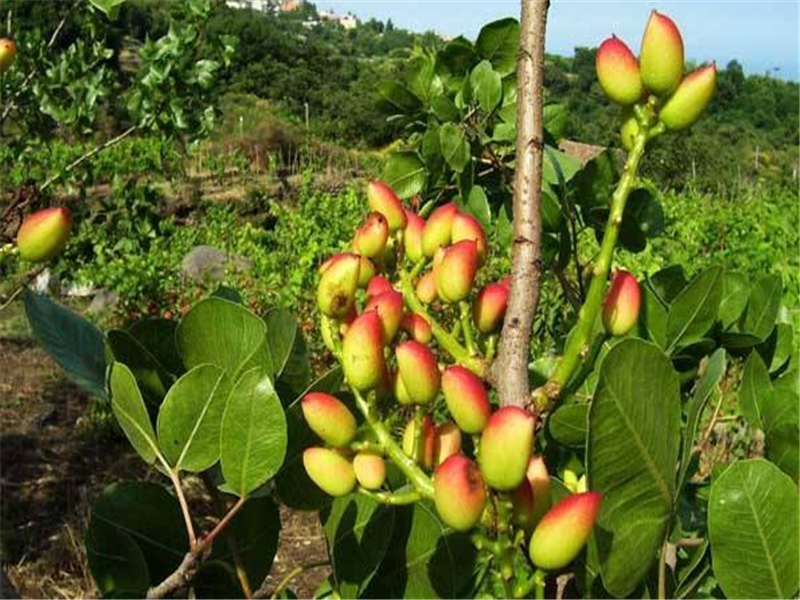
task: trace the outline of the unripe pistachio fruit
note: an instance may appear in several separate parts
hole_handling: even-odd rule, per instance
[[[429,415],[425,415],[422,430],[422,454],[419,458],[419,463],[423,468],[428,469],[433,467],[435,455],[436,437],[435,427],[432,420]],[[415,422],[413,418],[408,422],[403,434],[402,443],[402,449],[407,456],[417,459],[414,446],[415,436]]]
[[[639,68],[643,85],[658,96],[666,96],[676,89],[683,75],[684,63],[684,48],[681,35],[675,23],[668,17],[653,10],[651,14],[644,33],[639,58]]]
[[[427,344],[432,340],[432,330],[427,320],[423,317],[414,313],[411,313],[404,316],[401,322],[401,327],[411,338],[420,343]]]
[[[402,296],[398,291],[390,290],[377,295],[370,298],[365,308],[365,312],[367,311],[374,310],[378,312],[382,325],[384,344],[388,345],[393,340],[399,329],[403,314],[404,304]]]
[[[602,42],[596,54],[596,69],[599,82],[606,96],[612,101],[624,106],[635,104],[642,97],[643,88],[637,59],[627,45],[615,35]]]
[[[440,375],[436,358],[432,351],[426,346],[413,340],[407,340],[397,346],[396,353],[399,375],[402,379],[404,387],[415,404],[425,405],[431,403],[437,397],[440,387]]]
[[[676,90],[660,110],[659,119],[671,130],[676,131],[688,128],[698,119],[708,106],[714,94],[716,83],[716,65],[713,63],[695,70],[684,78]]]
[[[550,477],[545,463],[543,457],[539,456],[532,456],[529,462],[526,473],[526,478],[530,484],[533,493],[534,503],[534,507],[533,524],[537,523],[541,518],[551,507],[551,486]]]
[[[407,224],[403,234],[404,247],[406,255],[410,261],[414,263],[418,262],[424,258],[422,241],[423,237],[423,231],[425,227],[425,220],[412,211],[406,209]]]
[[[457,427],[455,423],[449,421],[444,423],[436,428],[435,464],[438,465],[445,461],[448,457],[461,451],[462,445],[462,439],[461,430]]]
[[[533,490],[529,481],[525,478],[517,487],[514,491],[512,499],[512,516],[514,524],[522,528],[527,530],[535,524],[535,500]]]
[[[476,242],[469,240],[464,240],[453,244],[445,249],[439,264],[434,266],[434,271],[438,296],[444,301],[454,303],[465,299],[470,295],[478,267],[478,254]]]
[[[479,447],[478,462],[483,476],[489,486],[499,491],[510,491],[515,489],[525,477],[533,446],[535,418],[526,410],[516,406],[504,406],[493,413],[482,433]]]
[[[416,285],[415,290],[417,296],[420,301],[425,304],[430,304],[434,302],[438,299],[438,295],[435,276],[433,271],[429,271],[419,279]]]
[[[502,283],[491,283],[482,289],[478,294],[473,304],[473,320],[478,330],[483,333],[491,333],[498,330],[506,312],[509,294],[509,285]]]
[[[361,255],[360,260],[358,288],[366,288],[373,278],[376,276],[377,270],[374,263],[368,258]]]
[[[366,391],[378,386],[384,375],[386,368],[384,357],[383,327],[377,311],[371,310],[363,313],[353,321],[343,339],[341,359],[344,374],[349,384],[354,388],[360,391]]]
[[[362,226],[356,231],[353,244],[354,250],[363,256],[371,258],[381,255],[385,250],[389,235],[389,226],[385,217],[379,212],[372,212],[368,216]]]
[[[442,389],[449,412],[461,430],[468,434],[478,434],[486,427],[490,417],[491,409],[488,395],[481,379],[464,367],[458,365],[448,366],[442,376]]]
[[[433,480],[434,486],[434,501],[439,515],[448,526],[457,531],[467,531],[475,526],[480,520],[483,513],[487,495],[484,482],[480,472],[474,463],[461,454],[454,454],[444,461],[435,471]]]
[[[68,240],[72,222],[70,210],[65,207],[52,207],[32,213],[24,220],[17,234],[17,245],[20,257],[31,262],[42,262],[51,259],[62,251]]]
[[[534,531],[529,544],[529,555],[533,564],[542,569],[557,570],[565,567],[577,557],[590,535],[600,510],[601,496],[600,492],[587,492],[569,496],[554,506],[541,520]]]
[[[473,215],[458,211],[453,217],[451,229],[451,243],[455,244],[457,242],[468,240],[475,241],[480,263],[484,264],[488,251],[488,242],[486,234],[483,228],[479,222]]]
[[[386,219],[390,230],[393,232],[406,226],[406,215],[402,203],[393,190],[386,184],[382,182],[372,181],[367,184],[367,191],[368,203],[370,210],[381,213]]]
[[[422,243],[422,247],[424,255],[429,258],[433,257],[438,249],[451,244],[452,234],[452,224],[454,216],[459,212],[457,206],[452,202],[441,206],[435,209],[428,218],[423,230]]]
[[[345,448],[355,439],[357,426],[355,418],[351,412],[340,400],[329,394],[318,392],[310,392],[304,397],[301,403],[302,412],[308,425],[325,443],[338,448]]]
[[[633,275],[623,270],[617,270],[613,276],[611,284],[603,303],[602,318],[605,329],[610,335],[623,336],[632,330],[637,325],[640,310],[641,294],[639,284]]]
[[[6,72],[14,62],[16,54],[16,46],[14,41],[10,39],[4,38],[0,40],[0,74]]]
[[[354,472],[359,485],[368,490],[376,490],[381,488],[386,478],[386,465],[384,459],[378,454],[364,452],[360,452],[354,457],[353,464]]]
[[[353,491],[356,485],[356,478],[353,466],[348,460],[334,450],[316,447],[305,449],[303,456],[303,462],[305,470],[314,483],[329,495],[336,497],[346,495]]]
[[[413,400],[404,386],[403,381],[399,374],[396,370],[392,375],[392,379],[391,381],[393,394],[398,403],[405,406],[414,404]]]
[[[347,314],[352,308],[359,282],[360,266],[361,259],[358,255],[350,253],[345,253],[334,256],[320,266],[321,276],[317,291],[317,302],[321,312],[328,317],[340,318]]]

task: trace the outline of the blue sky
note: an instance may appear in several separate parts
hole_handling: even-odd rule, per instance
[[[612,32],[624,39],[635,51],[638,47],[643,29],[650,10],[654,8],[672,17],[681,29],[685,42],[687,58],[699,62],[715,60],[722,66],[734,58],[740,61],[748,73],[762,73],[778,68],[776,76],[797,81],[800,76],[799,58],[800,48],[799,34],[800,4],[797,0],[662,0],[658,1],[588,0],[554,0],[550,7],[547,37],[547,52],[570,56],[575,46],[596,46]],[[518,16],[519,2],[514,0],[315,0],[318,9],[332,9],[340,13],[350,11],[362,19],[373,17],[384,21],[390,18],[395,25],[415,31],[434,30],[442,34],[463,35],[473,40],[484,23],[507,16]]]

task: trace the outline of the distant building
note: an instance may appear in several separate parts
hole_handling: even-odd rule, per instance
[[[229,7],[237,9],[250,9],[262,12],[272,12],[277,8],[277,4],[276,0],[227,0],[226,3]]]
[[[327,11],[323,10],[318,13],[320,20],[330,22],[337,23],[347,30],[353,29],[357,26],[359,22],[356,16],[349,12],[344,15],[340,15],[332,11]]]
[[[298,10],[301,8],[302,4],[301,0],[281,0],[280,5],[280,12],[293,12]]]

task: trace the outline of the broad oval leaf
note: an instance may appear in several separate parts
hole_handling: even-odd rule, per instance
[[[724,330],[727,329],[732,325],[738,321],[746,309],[750,292],[750,279],[743,273],[726,271],[723,280],[723,291],[718,316]]]
[[[780,306],[782,295],[782,285],[780,277],[773,275],[768,275],[757,282],[751,291],[741,328],[742,332],[755,336],[764,341],[773,330]]]
[[[413,114],[422,108],[422,104],[419,99],[408,89],[404,86],[396,82],[387,80],[380,83],[377,88],[378,96],[378,104],[382,109],[391,114],[397,114],[408,115]]]
[[[470,160],[470,148],[465,134],[462,128],[453,123],[445,123],[439,128],[440,144],[443,157],[452,170],[458,173],[462,173]]]
[[[543,107],[543,125],[545,129],[550,135],[556,141],[562,138],[566,133],[569,115],[567,107],[563,104],[549,104]]]
[[[394,507],[381,504],[363,495],[352,494],[345,497],[335,499],[328,510],[323,527],[327,540],[334,580],[339,594],[345,598],[358,598],[369,583],[380,565],[390,542],[394,519]]]
[[[160,449],[170,465],[177,471],[201,472],[210,467],[220,458],[220,428],[230,389],[230,380],[225,371],[211,364],[197,366],[185,374],[170,388],[159,411],[157,422],[158,441]]]
[[[519,24],[517,20],[512,18],[506,18],[489,23],[482,28],[475,43],[475,49],[480,57],[490,61],[494,69],[503,76],[513,73],[516,68],[516,61],[519,48]]]
[[[675,298],[669,307],[667,322],[667,352],[669,353],[681,346],[687,346],[704,338],[716,320],[722,295],[723,268],[714,266],[698,274]]]
[[[488,230],[491,223],[491,212],[486,194],[482,186],[475,184],[470,190],[466,206],[467,211],[477,219],[485,230]]]
[[[654,345],[638,339],[626,339],[609,351],[602,363],[597,389],[590,408],[587,459],[589,489],[601,492],[603,496],[596,533],[603,581],[609,592],[621,598],[630,594],[645,576],[662,542],[672,511],[680,438],[680,387],[678,377],[668,357]]]
[[[738,394],[738,401],[740,412],[752,427],[763,428],[760,412],[761,401],[772,391],[772,385],[767,368],[758,352],[751,352],[744,366]]]
[[[311,364],[305,340],[292,313],[288,309],[282,308],[270,310],[265,319],[267,326],[267,339],[277,391],[288,403],[309,385],[311,378]]]
[[[100,330],[85,319],[53,301],[48,296],[36,293],[26,288],[23,295],[23,300],[26,314],[36,340],[63,369],[67,377],[91,395],[103,399],[107,398],[105,382],[107,364],[106,362],[104,336]]]
[[[473,69],[470,75],[470,82],[472,89],[472,95],[477,101],[482,110],[487,113],[491,113],[500,103],[502,96],[502,78],[500,74],[492,68],[491,62],[483,60]]]
[[[166,393],[172,382],[172,378],[159,363],[155,356],[132,335],[128,332],[123,330],[112,330],[107,333],[106,342],[114,360],[125,364],[134,375],[145,400],[149,404],[156,407],[160,405]]]
[[[446,44],[437,52],[436,59],[436,73],[454,78],[462,76],[470,70],[477,61],[477,56],[471,42],[462,36],[458,36]]]
[[[772,389],[763,398],[760,404],[761,415],[764,428],[766,452],[768,458],[796,481],[798,480],[798,470],[800,463],[800,400],[795,392],[782,389]]]
[[[286,419],[279,399],[266,372],[257,368],[245,372],[232,388],[223,417],[221,432],[221,468],[227,487],[240,496],[245,496],[260,486],[277,473],[283,462],[287,445],[287,430]]]
[[[177,322],[165,319],[154,318],[137,320],[129,327],[128,332],[155,357],[160,366],[172,375],[179,376],[185,371],[177,350],[175,333],[177,328]]]
[[[130,535],[120,529],[108,525],[93,518],[87,528],[84,541],[89,569],[97,587],[103,597],[112,597],[131,598],[144,597],[150,585],[150,579],[146,561],[141,551]]]
[[[793,598],[798,590],[800,575],[798,571],[800,540],[800,504],[795,483],[775,466],[762,459],[753,459],[734,463],[714,480],[709,497],[708,524],[714,574],[726,596],[730,598]]]
[[[143,399],[135,378],[129,368],[122,363],[116,362],[112,367],[109,382],[111,397],[112,410],[120,426],[131,444],[139,455],[149,464],[155,464],[156,458],[160,455],[155,433]]]
[[[589,404],[569,404],[558,407],[548,418],[548,429],[553,438],[561,444],[572,447],[583,447],[586,441],[587,431],[587,420],[589,409]]]
[[[214,364],[226,371],[233,379],[239,369],[257,353],[264,342],[266,334],[266,326],[263,320],[242,306],[223,299],[211,297],[204,300],[194,306],[186,315],[178,327],[176,334],[177,343],[180,354],[187,369],[206,364]]]
[[[399,151],[389,153],[383,172],[382,178],[395,192],[400,198],[407,199],[423,191],[427,181],[428,173],[425,165],[416,152],[412,151]]]

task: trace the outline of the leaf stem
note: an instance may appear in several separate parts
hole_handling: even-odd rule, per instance
[[[648,140],[651,136],[647,126],[642,126],[624,166],[623,174],[612,196],[610,211],[600,250],[593,268],[593,275],[585,301],[578,313],[578,321],[567,342],[565,350],[554,373],[548,381],[533,393],[533,400],[537,409],[541,412],[548,409],[550,403],[559,397],[577,368],[582,364],[589,352],[589,341],[605,295],[608,277],[623,218],[624,211],[627,200],[636,183],[639,166]]]
[[[469,303],[465,301],[461,301],[459,304],[460,316],[466,349],[472,356],[477,354],[471,319],[471,311]]]
[[[367,401],[359,391],[353,388],[353,392],[357,406],[364,416],[367,423],[377,436],[378,440],[383,446],[387,455],[405,475],[409,481],[417,490],[423,498],[433,499],[433,485],[430,477],[416,464],[414,460],[407,456],[395,441],[383,422],[376,416],[374,407]]]
[[[241,496],[211,531],[207,535],[203,537],[197,545],[196,552],[199,553],[210,547],[214,540],[229,524],[235,515],[241,510],[248,498],[247,496]]]
[[[181,510],[184,520],[189,540],[190,548],[194,553],[197,544],[197,540],[194,529],[188,505],[182,487],[180,480],[177,473],[171,469],[164,459],[159,455],[158,457],[167,471],[169,477],[173,485]]]

